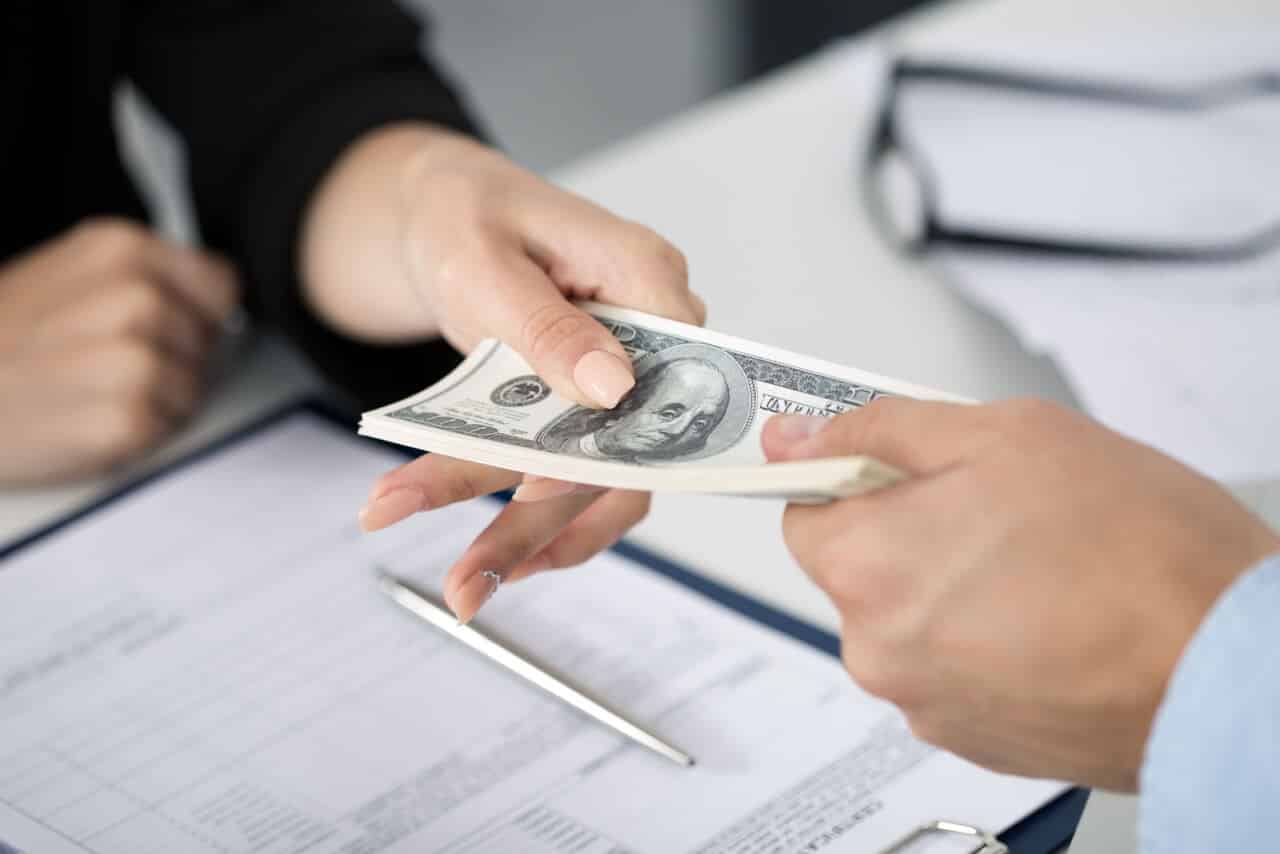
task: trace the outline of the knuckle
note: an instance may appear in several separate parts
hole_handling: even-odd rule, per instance
[[[183,250],[182,262],[189,271],[192,281],[192,288],[199,291],[198,302],[218,321],[225,320],[240,304],[240,286],[236,269],[229,260],[219,255],[198,250]]]
[[[589,547],[582,544],[557,538],[535,556],[545,561],[544,569],[569,569],[583,564],[595,554]]]
[[[125,340],[117,343],[113,357],[113,368],[129,387],[136,392],[142,392],[155,386],[161,377],[163,366],[161,357],[156,351],[143,342],[134,340]]]
[[[194,373],[184,370],[174,371],[175,376],[172,381],[175,386],[173,394],[178,410],[184,413],[188,413],[194,410],[200,402],[202,393],[202,385],[198,377]]]
[[[406,479],[405,475],[406,471],[414,463],[409,463],[386,472],[376,478],[370,489],[370,497],[383,495],[402,485]],[[431,458],[430,454],[413,461],[416,462]]]
[[[846,640],[842,643],[841,656],[846,670],[857,685],[863,690],[870,694],[893,702],[901,687],[901,680],[897,672],[865,646],[851,643]]]
[[[899,665],[896,658],[878,646],[871,655],[865,651],[851,651],[846,644],[842,649],[842,660],[846,669],[855,683],[867,693],[887,701],[908,713],[917,712],[924,707],[927,700],[926,691],[909,670]]]
[[[123,283],[117,298],[123,302],[123,314],[126,324],[131,327],[137,326],[146,329],[153,329],[164,323],[168,310],[168,304],[158,287],[144,279],[133,279]]]
[[[1059,418],[1062,411],[1061,407],[1047,400],[1039,398],[1017,398],[998,404],[1000,411],[1019,427],[1033,427]]]
[[[866,610],[867,586],[862,580],[863,573],[853,566],[845,543],[840,538],[834,538],[813,547],[813,576],[815,581],[835,602],[841,611],[847,613],[857,613]]]
[[[916,711],[905,714],[908,726],[913,736],[917,739],[928,744],[936,746],[942,746],[946,743],[947,735],[945,728],[939,720],[934,716]]]
[[[842,435],[851,439],[875,435],[885,428],[887,422],[892,419],[900,403],[897,399],[890,397],[877,397],[868,403],[837,418],[837,422]]]
[[[875,434],[883,417],[883,409],[877,406],[878,400],[834,417],[818,435],[818,441],[827,453],[846,452],[852,449],[862,447],[870,436]]]
[[[662,251],[662,256],[667,264],[673,268],[680,276],[683,279],[687,281],[689,272],[689,264],[688,259],[685,253],[671,244],[664,241],[664,248]]]
[[[1060,450],[1059,439],[1062,431],[1068,428],[1068,410],[1047,400],[1032,398],[1019,398],[995,404],[991,413],[993,417],[987,428],[990,435],[989,440],[1014,451],[1014,457],[1022,457],[1029,453],[1042,454],[1054,454]],[[1054,447],[1049,448],[1043,447],[1047,441]]]
[[[488,493],[482,486],[474,471],[467,464],[455,465],[442,477],[434,478],[431,482],[440,496],[440,506],[465,502]],[[435,500],[429,503],[436,505]]]
[[[529,354],[536,359],[541,359],[561,350],[571,343],[591,336],[595,330],[595,323],[586,315],[565,304],[553,302],[536,309],[524,321],[520,335]]]
[[[533,533],[508,530],[503,526],[498,526],[482,533],[475,542],[476,554],[482,557],[484,563],[494,568],[509,566],[533,554],[538,544]]]
[[[908,649],[921,645],[927,626],[928,609],[920,607],[912,579],[891,562],[875,558],[873,545],[863,544],[856,550],[849,548],[847,543],[839,543],[833,546],[825,546],[819,561],[821,567],[816,580],[846,618],[858,620],[865,630],[875,631],[882,640],[893,643],[895,648]]]
[[[157,422],[144,401],[129,400],[111,409],[99,426],[97,432],[102,442],[102,451],[107,456],[118,459],[132,456],[146,449],[155,438],[157,431]]]
[[[876,615],[877,623],[888,636],[901,643],[905,643],[917,637],[922,629],[918,616],[924,609],[918,607],[916,593],[909,574],[901,568],[881,562],[867,561],[856,581],[857,590],[847,589],[843,591],[849,598],[857,597],[857,601],[865,612]],[[848,588],[852,588],[855,584],[847,581]]]
[[[784,512],[782,528],[784,543],[790,553],[800,565],[816,577],[819,569],[818,565],[820,549],[816,548],[809,521],[813,518],[814,508],[801,505],[789,505]]]
[[[683,282],[687,282],[689,269],[687,257],[683,252],[661,237],[657,237],[658,242],[655,248],[655,253],[659,263],[671,271]]]
[[[682,285],[687,286],[689,268],[687,258],[684,253],[653,229],[647,226],[629,222],[628,226],[632,231],[635,247],[640,256],[651,259],[660,271],[677,279]]]
[[[571,567],[584,561],[591,555],[582,553],[586,550],[581,548],[574,538],[566,531],[555,536],[539,550],[535,553],[531,553],[529,557],[539,562],[539,572],[543,569],[558,569]]]
[[[121,217],[93,217],[82,222],[77,228],[77,235],[98,257],[105,261],[121,262],[133,259],[140,253],[147,239],[147,229],[138,223]]]
[[[807,540],[799,534],[796,527],[792,525],[784,525],[783,534],[784,545],[795,561],[818,585],[822,587],[819,577],[821,574],[820,570],[815,564],[807,548]]]
[[[818,578],[818,584],[829,597],[843,615],[864,620],[877,620],[882,616],[874,610],[875,597],[869,590],[869,585],[863,582],[861,576],[832,561],[825,562],[826,571]]]
[[[695,295],[693,298],[693,303],[697,325],[704,326],[706,323],[708,315],[708,310],[705,302],[700,298]]]
[[[919,406],[919,401],[887,396],[879,396],[866,403],[837,416],[834,421],[821,435],[827,446],[836,449],[857,449],[871,447],[881,447],[894,444],[904,427],[912,424],[913,407]]]
[[[232,312],[239,304],[241,293],[241,287],[236,267],[229,260],[215,255],[212,259],[213,268],[216,272],[214,289],[216,289],[220,310],[224,315]]]

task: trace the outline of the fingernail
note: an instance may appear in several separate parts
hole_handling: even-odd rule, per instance
[[[358,514],[359,523],[364,531],[371,532],[387,527],[423,509],[425,502],[425,496],[420,490],[409,487],[402,487],[391,491],[371,501]]]
[[[596,403],[605,408],[613,408],[634,386],[635,381],[630,369],[618,357],[604,350],[594,350],[581,357],[574,369],[574,380],[580,390]]]
[[[474,575],[446,600],[461,624],[468,624],[488,600],[492,598],[501,585],[502,577],[496,570],[485,570]]]
[[[813,437],[818,433],[828,424],[830,419],[823,416],[809,415],[781,415],[774,418],[776,435],[784,441],[792,443],[798,443]]]
[[[512,500],[518,502],[534,502],[543,501],[573,493],[580,489],[577,483],[542,478],[535,481],[525,481],[513,493]]]

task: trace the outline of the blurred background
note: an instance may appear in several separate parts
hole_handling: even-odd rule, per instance
[[[433,25],[429,45],[462,86],[500,145],[516,160],[539,171],[551,170],[675,114],[720,91],[818,49],[833,39],[857,32],[903,10],[924,5],[923,0],[613,0],[401,0],[405,8],[428,16]],[[161,229],[177,237],[190,238],[195,228],[184,198],[173,190],[183,160],[171,135],[132,92],[125,92],[118,114],[130,167],[144,187]]]
[[[591,150],[626,137],[721,90],[816,49],[833,38],[858,31],[904,9],[924,4],[919,0],[647,0],[520,0],[408,0],[407,7],[429,13],[435,24],[433,49],[461,79],[501,143],[519,160],[539,170],[555,168]]]

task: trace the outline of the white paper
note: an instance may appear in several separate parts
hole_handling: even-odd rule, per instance
[[[599,557],[588,567],[503,589],[479,620],[699,759],[696,769],[681,769],[566,708],[396,608],[377,591],[370,572],[376,563],[430,586],[493,513],[484,501],[426,515],[371,538],[360,535],[351,516],[372,478],[399,459],[381,448],[362,446],[311,416],[302,415],[121,501],[8,562],[0,573],[0,841],[28,852],[262,852],[504,852],[749,852],[778,837],[777,851],[869,852],[922,821],[943,816],[1003,829],[1063,789],[1061,784],[996,776],[912,740],[891,708],[856,691],[836,662],[616,556]]]
[[[945,278],[971,299],[1007,320],[1026,346],[1055,358],[1087,409],[1107,425],[1150,444],[1211,476],[1230,481],[1280,477],[1280,276],[1280,251],[1253,261],[1230,264],[1121,264],[940,250],[933,259]]]

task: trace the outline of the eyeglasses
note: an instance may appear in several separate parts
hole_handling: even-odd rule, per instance
[[[891,65],[865,162],[862,188],[872,217],[888,242],[903,251],[915,253],[938,246],[1136,261],[1232,261],[1255,257],[1280,246],[1280,220],[1245,238],[1213,245],[1190,247],[1158,242],[1124,242],[1031,233],[1008,234],[947,225],[938,217],[938,180],[921,154],[905,140],[899,127],[896,106],[904,85],[914,82],[961,84],[1015,94],[1049,96],[1185,114],[1209,111],[1259,97],[1280,95],[1280,73],[1265,73],[1235,77],[1202,87],[1178,91],[1121,84],[1018,73],[1004,70],[898,59]]]

